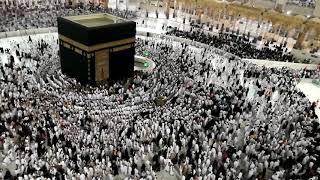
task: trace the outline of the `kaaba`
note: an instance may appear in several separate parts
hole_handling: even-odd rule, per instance
[[[66,74],[71,77],[77,79],[82,84],[91,84],[95,85],[107,82],[107,81],[122,80],[133,76],[134,68],[135,43],[136,27],[136,23],[108,14],[95,14],[91,15],[82,15],[76,16],[58,17],[59,50],[61,67],[62,73]]]

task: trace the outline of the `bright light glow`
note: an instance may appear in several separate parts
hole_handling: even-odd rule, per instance
[[[291,11],[287,11],[287,13],[285,14],[290,15],[291,13]]]
[[[307,15],[307,18],[310,18],[311,16],[312,15]]]

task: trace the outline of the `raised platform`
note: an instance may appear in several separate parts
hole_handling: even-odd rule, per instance
[[[293,69],[305,69],[314,70],[318,68],[318,65],[314,64],[310,64],[296,63],[290,62],[274,61],[258,59],[242,59],[242,61],[250,62],[257,65],[262,66],[264,66],[270,68],[278,68],[287,67]]]
[[[156,65],[155,62],[148,58],[140,56],[135,56],[134,65],[134,71],[150,72],[154,69]]]

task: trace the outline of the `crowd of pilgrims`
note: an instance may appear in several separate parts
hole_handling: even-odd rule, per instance
[[[37,6],[21,5],[9,5],[0,7],[0,25],[0,32],[4,32],[20,30],[53,27],[57,27],[57,16],[65,16],[96,13],[109,13],[129,19],[134,19],[138,16],[136,12],[127,10],[125,11],[114,9],[107,9],[99,5],[95,5],[91,4],[87,5],[80,4],[76,6],[63,6],[59,5],[52,5],[48,6],[42,5],[38,7]],[[182,31],[175,29],[174,31],[170,31],[169,34],[182,37],[187,38],[211,45],[217,48],[223,49],[228,52],[234,53],[238,56],[242,58],[267,59],[278,61],[294,62],[293,56],[288,51],[286,47],[286,41],[280,45],[281,46],[272,44],[272,42],[266,42],[263,48],[257,49],[255,44],[247,38],[243,36],[238,36],[237,34],[227,33],[220,33],[218,36],[206,33],[202,30],[197,28],[193,28],[189,31]]]
[[[259,48],[253,43],[251,39],[246,36],[235,34],[237,33],[220,33],[217,35],[206,33],[202,30],[197,28],[191,28],[190,31],[185,31],[179,30],[175,28],[167,33],[167,34],[185,38],[207,44],[234,54],[242,58],[257,59],[265,59],[277,61],[292,62],[294,59],[292,54],[288,51],[287,47],[287,43],[285,42],[279,45],[274,44],[270,41],[265,42],[263,47]]]
[[[43,5],[39,6],[27,5],[18,5],[14,5],[0,6],[0,32],[5,32],[21,30],[42,28],[53,27],[57,27],[57,16],[65,16],[82,15],[96,13],[108,13],[128,19],[132,19],[136,17],[136,12],[128,10],[122,11],[124,10],[110,9],[112,8],[107,9],[99,5],[95,5],[91,4],[87,5],[68,6],[54,5],[47,6]]]
[[[0,111],[0,178],[7,179],[115,179],[156,179],[161,173],[166,172],[169,178],[184,179],[317,179],[320,175],[320,128],[315,110],[317,102],[310,102],[296,86],[301,78],[320,78],[319,70],[294,70],[287,68],[276,69],[263,67],[244,62],[233,56],[227,56],[212,48],[197,47],[166,39],[150,38],[136,39],[136,54],[150,57],[156,64],[154,71],[149,73],[136,73],[134,78],[127,83],[118,82],[109,86],[91,87],[83,87],[73,79],[66,77],[59,69],[58,44],[57,37],[53,35],[46,35],[40,39],[33,36],[19,41],[9,40],[10,48],[0,47]],[[23,29],[56,26],[55,16],[85,14],[95,12],[108,12],[126,17],[135,17],[135,12],[102,9],[98,7],[71,7],[51,6],[46,8],[34,9],[26,7],[22,12],[20,7],[11,5],[0,10],[0,31],[10,31]],[[260,50],[254,48],[246,39],[226,34],[212,36],[196,31],[187,32],[173,31],[172,35],[192,39],[232,53],[240,57],[250,57],[290,62],[292,57],[285,52],[285,45],[274,50],[267,48]],[[153,101],[161,96],[168,97],[164,106],[157,106]]]
[[[315,113],[316,103],[310,102],[296,86],[301,78],[319,78],[319,71],[266,68],[241,61],[237,57],[226,55],[212,48],[196,47],[187,44],[166,39],[150,38],[136,39],[136,54],[148,56],[156,62],[155,71],[148,73],[136,73],[133,79],[125,84],[119,82],[109,86],[91,87],[84,88],[75,81],[62,74],[58,67],[49,66],[54,72],[42,73],[48,64],[58,61],[58,46],[57,37],[53,35],[46,35],[40,39],[32,36],[19,41],[9,40],[10,48],[0,48],[0,57],[8,57],[8,63],[0,63],[0,177],[7,179],[32,179],[36,178],[69,179],[155,179],[162,173],[167,173],[167,178],[186,179],[220,179],[317,179],[320,175],[320,127]],[[161,96],[168,97],[164,106],[157,106],[153,101]]]
[[[315,8],[315,0],[288,0],[287,2],[288,4],[292,4],[301,6]]]

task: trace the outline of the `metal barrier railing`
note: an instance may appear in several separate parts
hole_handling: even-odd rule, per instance
[[[32,29],[22,30],[6,32],[1,32],[0,35],[0,39],[9,38],[11,37],[26,36],[38,34],[49,33],[57,32],[57,28],[55,27],[48,27],[50,28],[46,28]]]

